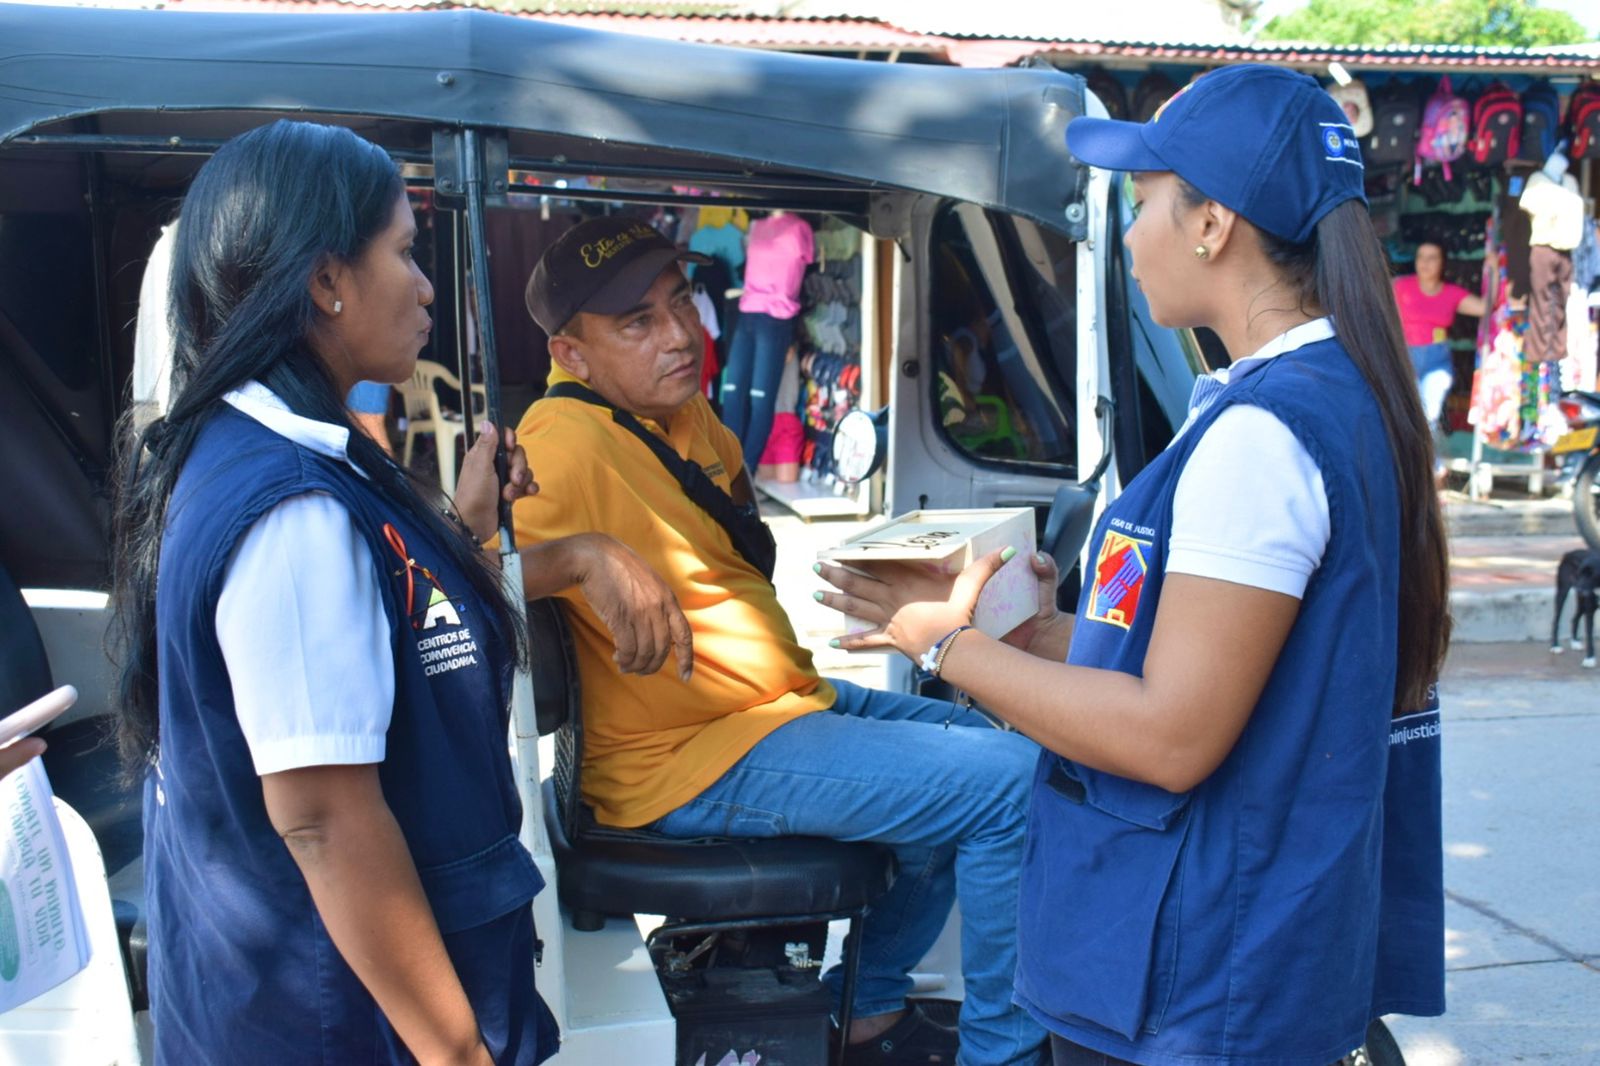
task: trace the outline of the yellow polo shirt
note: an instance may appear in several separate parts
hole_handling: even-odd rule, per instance
[[[541,491],[514,506],[517,543],[524,546],[585,532],[609,533],[638,553],[672,588],[693,632],[695,663],[691,682],[680,682],[672,657],[654,676],[622,675],[613,660],[613,644],[607,631],[576,587],[562,594],[577,648],[585,729],[583,793],[601,823],[631,828],[651,823],[697,796],[771,731],[793,718],[832,706],[835,692],[814,670],[810,653],[800,645],[771,585],[735,550],[725,530],[690,499],[646,445],[614,422],[607,410],[573,398],[547,398],[532,405],[517,430]],[[742,461],[738,440],[720,423],[705,398],[698,395],[672,418],[668,431],[649,419],[639,420],[728,491]],[[548,381],[575,380],[556,366]]]

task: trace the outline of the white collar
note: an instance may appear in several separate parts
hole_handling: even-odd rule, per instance
[[[292,412],[276,394],[259,382],[252,380],[225,395],[224,400],[236,409],[281,436],[313,452],[345,463],[365,478],[366,473],[350,460],[348,453],[349,428],[307,418]]]
[[[1278,335],[1267,342],[1250,355],[1214,372],[1213,376],[1225,384],[1231,380],[1231,372],[1237,370],[1244,375],[1256,369],[1267,360],[1310,344],[1332,338],[1335,334],[1331,317],[1325,316],[1296,326]]]

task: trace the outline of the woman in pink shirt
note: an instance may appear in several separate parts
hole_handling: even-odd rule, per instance
[[[1466,289],[1443,280],[1444,252],[1439,243],[1427,239],[1417,247],[1414,274],[1394,279],[1393,286],[1406,343],[1409,349],[1423,406],[1429,425],[1436,428],[1453,381],[1450,353],[1446,339],[1449,328],[1457,313],[1477,317],[1485,312],[1484,300]]]
[[[800,310],[799,296],[805,269],[815,258],[813,231],[803,219],[783,211],[775,211],[751,224],[746,255],[744,292],[739,302],[740,315],[734,329],[721,391],[722,421],[740,440],[746,464],[752,466],[759,462],[773,424],[776,396],[788,350],[794,336],[794,322]]]

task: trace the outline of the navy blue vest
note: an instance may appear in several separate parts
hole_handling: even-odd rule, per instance
[[[1338,341],[1326,339],[1281,355],[1234,384],[1112,503],[1096,527],[1068,662],[1140,675],[1163,586],[1176,483],[1196,443],[1225,408],[1244,402],[1270,410],[1288,426],[1322,470],[1332,535],[1267,687],[1235,747],[1216,771],[1189,794],[1178,795],[1044,753],[1038,765],[1021,888],[1017,997],[1045,1025],[1073,1042],[1139,1063],[1227,1063],[1325,1066],[1361,1043],[1368,1020],[1385,1012],[1438,1013],[1443,1009],[1443,915],[1437,710],[1403,721],[1392,720],[1400,537],[1392,454],[1372,393]],[[1251,633],[1209,633],[1219,656]]]
[[[334,947],[312,902],[305,880],[267,818],[260,782],[235,715],[230,685],[214,630],[216,605],[232,550],[255,521],[287,497],[313,491],[329,493],[347,507],[379,570],[396,669],[396,696],[380,776],[384,794],[404,834],[446,945],[496,1062],[530,1066],[556,1051],[555,1024],[533,986],[535,939],[529,903],[543,882],[518,838],[520,806],[507,750],[508,658],[493,642],[481,603],[440,546],[348,466],[301,448],[232,408],[224,408],[203,430],[174,488],[161,549],[157,605],[161,756],[146,785],[144,855],[150,937],[149,976],[158,1063],[350,1064],[412,1061],[385,1018]]]

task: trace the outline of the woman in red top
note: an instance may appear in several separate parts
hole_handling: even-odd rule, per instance
[[[1450,355],[1446,336],[1456,313],[1480,317],[1486,308],[1483,298],[1443,279],[1444,251],[1439,243],[1427,239],[1418,246],[1415,258],[1415,274],[1396,278],[1393,285],[1406,343],[1409,349],[1428,425],[1436,428],[1453,380]]]

